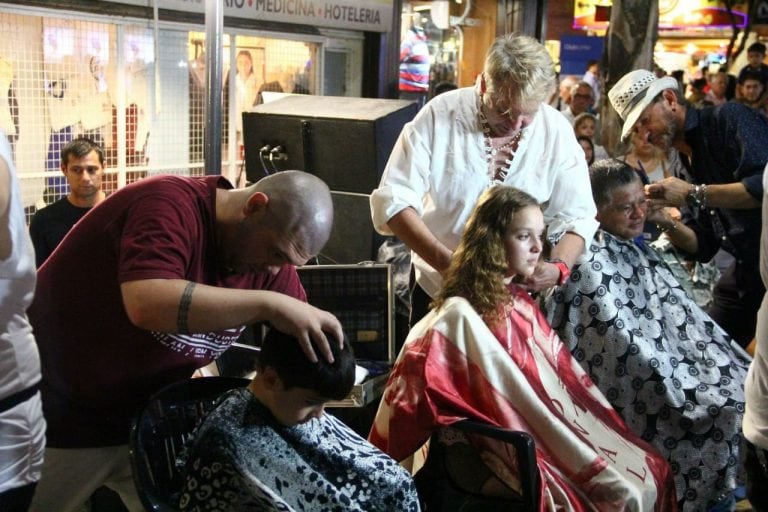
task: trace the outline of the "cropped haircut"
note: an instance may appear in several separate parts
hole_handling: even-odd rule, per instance
[[[67,166],[69,157],[71,155],[78,159],[82,158],[88,155],[91,151],[95,151],[98,157],[100,164],[104,167],[104,156],[102,148],[91,139],[84,137],[78,137],[66,144],[60,151],[61,164]]]
[[[752,71],[745,71],[738,79],[738,85],[744,85],[747,80],[751,80],[759,82],[763,85],[762,78],[760,72]]]
[[[595,162],[589,167],[589,172],[592,194],[598,210],[608,205],[611,201],[612,195],[615,190],[638,181],[642,182],[638,172],[625,162],[615,159],[604,159]]]
[[[572,85],[570,89],[571,95],[574,96],[577,94],[578,90],[580,87],[584,87],[588,89],[593,100],[594,100],[594,92],[591,86],[588,82],[584,81],[578,81],[578,82]]]
[[[753,52],[757,52],[763,54],[767,53],[766,52],[766,45],[761,42],[757,41],[759,42],[752,43],[747,49],[747,53]]]
[[[503,281],[508,273],[508,262],[505,239],[517,212],[529,206],[541,207],[538,201],[530,195],[518,189],[507,186],[496,186],[483,193],[470,216],[463,234],[449,266],[444,284],[432,307],[439,307],[451,296],[461,296],[468,300],[479,314],[490,319],[496,318],[499,312],[499,307],[509,302],[511,298]]]
[[[334,363],[329,363],[320,356],[316,364],[308,360],[296,338],[275,329],[270,329],[264,338],[257,364],[257,369],[273,368],[281,380],[286,389],[299,387],[312,390],[322,397],[335,400],[340,400],[346,397],[354,386],[355,374],[355,358],[351,347],[345,336],[342,349],[335,340],[330,339],[329,343],[334,359]]]
[[[534,38],[518,34],[511,34],[496,38],[486,54],[484,69],[486,79],[490,81],[497,95],[516,101],[522,108],[536,106],[546,100],[555,85],[555,75],[553,62],[545,47]]]

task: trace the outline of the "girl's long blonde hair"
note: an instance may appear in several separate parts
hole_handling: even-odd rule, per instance
[[[505,244],[505,237],[518,211],[530,206],[540,206],[537,200],[530,195],[518,189],[507,186],[496,186],[486,191],[479,199],[468,221],[458,247],[454,253],[441,291],[431,306],[438,308],[451,296],[460,296],[468,300],[477,312],[484,317],[497,315],[500,306],[509,302],[511,298],[503,281],[508,275],[508,262]]]

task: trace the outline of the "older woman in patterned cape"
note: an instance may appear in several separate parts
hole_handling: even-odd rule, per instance
[[[535,440],[542,500],[540,510],[559,511],[668,511],[677,510],[669,466],[649,445],[631,433],[551,329],[540,310],[523,289],[504,281],[515,275],[522,278],[532,272],[540,255],[544,225],[540,207],[532,197],[511,187],[497,185],[484,193],[470,218],[447,275],[446,284],[434,310],[413,328],[398,358],[387,385],[369,440],[397,460],[404,460],[417,450],[435,433],[464,418],[530,433]],[[515,490],[518,472],[508,452],[469,438],[492,475]]]
[[[744,385],[749,357],[733,348],[729,337],[686,293],[662,258],[653,249],[636,239],[649,212],[642,184],[635,171],[622,162],[608,159],[594,164],[589,170],[601,228],[588,250],[588,259],[574,267],[569,281],[552,295],[547,303],[548,320],[576,359],[631,429],[651,444],[669,460],[674,474],[677,496],[682,511],[709,511],[719,503],[727,504],[737,483],[744,402]],[[674,236],[685,236],[685,226],[673,223],[665,211],[652,211],[649,218],[663,228],[681,230]]]

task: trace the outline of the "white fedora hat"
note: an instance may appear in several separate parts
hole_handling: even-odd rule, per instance
[[[623,76],[611,89],[608,93],[609,100],[616,111],[624,121],[621,137],[623,140],[628,136],[641,114],[663,90],[670,89],[678,90],[678,83],[675,78],[667,76],[659,78],[649,70],[634,70]]]

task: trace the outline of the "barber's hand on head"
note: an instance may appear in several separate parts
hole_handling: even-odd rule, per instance
[[[310,361],[318,362],[315,347],[325,360],[331,363],[334,361],[330,346],[332,342],[338,343],[339,347],[343,346],[343,333],[341,324],[333,314],[288,296],[278,294],[274,308],[274,313],[270,319],[270,324],[275,328],[298,339],[305,354]]]
[[[645,186],[645,190],[646,196],[649,200],[649,207],[652,208],[658,206],[682,206],[686,204],[686,199],[691,189],[691,184],[685,181],[675,177],[669,177],[659,181]]]
[[[554,264],[543,261],[539,261],[532,275],[530,276],[523,282],[523,286],[530,291],[540,291],[551,287],[557,285],[560,277],[560,269]]]

